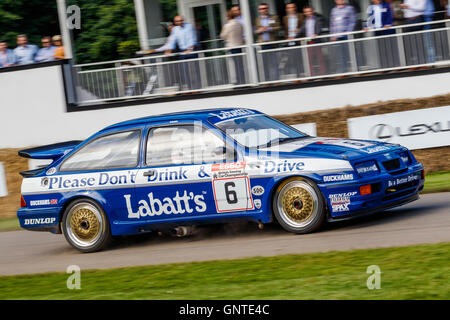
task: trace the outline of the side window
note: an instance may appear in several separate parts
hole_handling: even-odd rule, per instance
[[[135,130],[133,131],[123,132],[100,137],[92,141],[83,147],[65,161],[63,163],[60,168],[60,171],[77,171],[101,169],[128,168],[137,166],[138,162],[139,146],[141,131],[139,130]]]
[[[148,137],[147,145],[146,164],[150,166],[159,166],[181,164],[195,164],[232,161],[234,160],[234,150],[227,149],[224,141],[207,129],[201,126],[187,125],[170,126],[154,128],[150,130]]]

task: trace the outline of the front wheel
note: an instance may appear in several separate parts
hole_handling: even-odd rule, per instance
[[[302,234],[312,232],[316,230],[324,223],[326,215],[326,207],[320,191],[314,183],[308,180],[298,177],[286,180],[280,184],[273,199],[273,210],[276,218],[280,225],[286,230],[293,233]]]
[[[111,238],[111,233],[109,223],[106,215],[103,209],[94,201],[87,199],[79,199],[71,203],[65,210],[62,221],[62,231],[67,241],[75,248],[82,252],[94,252],[100,250],[110,242]]]

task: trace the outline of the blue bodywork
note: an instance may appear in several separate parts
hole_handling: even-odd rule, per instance
[[[82,142],[77,141],[25,150],[18,153],[24,157],[52,159],[53,163],[42,169],[24,173],[22,195],[26,205],[18,210],[18,217],[22,227],[31,230],[43,230],[59,233],[62,216],[68,204],[77,198],[88,198],[97,202],[107,214],[113,235],[132,234],[180,225],[227,222],[233,219],[243,219],[265,223],[271,222],[273,214],[272,204],[273,196],[281,182],[292,177],[304,177],[316,183],[327,206],[327,219],[331,221],[347,219],[401,205],[416,199],[424,184],[423,164],[418,163],[410,151],[401,146],[379,142],[341,139],[305,137],[311,142],[288,151],[279,150],[276,154],[270,149],[263,150],[246,148],[217,128],[214,116],[218,114],[229,114],[232,119],[236,110],[247,110],[253,114],[261,114],[257,111],[246,109],[213,109],[196,112],[176,113],[127,121],[107,127]],[[228,174],[230,170],[226,163],[222,169],[215,164],[177,165],[150,168],[144,164],[148,132],[152,127],[199,122],[206,128],[210,129],[236,151],[235,161],[231,163],[231,169],[238,167],[242,174],[218,178],[214,170],[223,170]],[[127,130],[139,130],[141,138],[138,163],[136,167],[93,171],[61,172],[59,168],[63,162],[86,144],[98,137]],[[249,191],[238,195],[240,201],[244,204],[242,208],[222,210],[218,190],[227,179],[235,179]],[[316,158],[326,161],[347,161],[350,165],[346,170],[336,169],[332,165],[324,170],[308,170],[308,160],[314,162]],[[142,183],[142,171],[156,170],[153,183]],[[370,185],[370,194],[361,194],[360,187]],[[257,167],[258,171],[252,171],[252,165]]]

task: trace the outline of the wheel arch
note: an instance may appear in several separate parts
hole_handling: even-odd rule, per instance
[[[322,192],[318,186],[317,187],[318,182],[317,180],[310,177],[310,176],[298,174],[294,174],[296,175],[285,176],[287,177],[282,177],[276,181],[271,189],[271,193],[269,197],[268,198],[269,201],[268,208],[270,208],[271,214],[271,219],[275,221],[274,217],[273,202],[280,186],[285,182],[288,182],[292,180],[301,179],[309,181],[314,183],[319,191],[319,194],[323,201],[326,206],[326,204],[326,200]],[[328,206],[325,207],[327,208],[327,215],[328,213]]]

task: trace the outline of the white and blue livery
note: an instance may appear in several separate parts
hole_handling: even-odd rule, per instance
[[[401,205],[417,199],[424,184],[424,168],[407,149],[402,146],[371,141],[312,137],[255,110],[229,108],[169,114],[132,120],[109,126],[83,141],[71,141],[19,151],[20,156],[38,159],[52,159],[52,163],[44,168],[23,172],[22,201],[18,214],[21,226],[29,230],[40,230],[62,233],[72,246],[83,252],[97,251],[104,247],[113,236],[155,231],[207,223],[217,223],[240,219],[248,220],[263,224],[277,220],[288,232],[307,233],[318,229],[324,222],[347,219]]]

